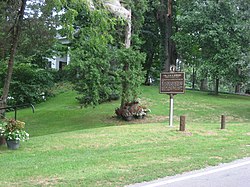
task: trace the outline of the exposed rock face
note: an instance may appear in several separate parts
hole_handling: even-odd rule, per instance
[[[131,11],[126,9],[127,8],[124,8],[120,2],[120,0],[102,0],[103,4],[107,7],[109,11],[113,13],[115,16],[120,17],[126,20],[126,21],[130,21],[131,19]],[[88,2],[91,9],[95,9],[94,5],[93,0],[87,0],[87,2]]]
[[[131,10],[126,10],[128,9],[124,8],[120,2],[120,0],[102,0],[103,4],[107,7],[107,9],[117,17],[120,17],[126,20],[127,24],[125,30],[125,39],[124,43],[126,48],[129,48],[131,44]],[[91,9],[95,9],[94,5],[93,0],[87,0]]]
[[[121,17],[127,21],[130,21],[131,19],[131,11],[128,10],[121,5],[120,0],[103,0],[104,4],[109,10],[111,12],[116,15],[116,16]]]

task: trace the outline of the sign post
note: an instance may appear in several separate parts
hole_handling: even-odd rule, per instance
[[[170,95],[170,101],[169,120],[169,126],[171,127],[173,126],[174,100],[174,95],[179,94],[183,94],[185,90],[185,73],[183,72],[178,72],[173,71],[169,72],[162,72],[160,78],[160,93],[165,93],[169,95]]]
[[[173,120],[174,106],[174,95],[172,94],[170,94],[170,106],[169,121],[169,126],[172,127],[173,127]]]

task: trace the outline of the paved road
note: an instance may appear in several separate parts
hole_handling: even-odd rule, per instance
[[[154,181],[131,185],[127,187],[250,187],[250,157],[244,159],[238,160],[231,163],[223,164],[218,165],[220,166],[210,167],[205,169],[189,172],[181,175],[177,175],[172,177],[168,177]]]

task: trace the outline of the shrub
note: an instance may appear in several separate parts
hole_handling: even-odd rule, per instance
[[[51,87],[52,87],[54,83],[53,76],[47,70],[38,68],[36,66],[29,64],[21,63],[17,63],[14,67],[13,71],[12,80],[10,86],[8,105],[12,105],[28,103],[38,103],[44,100],[46,98],[45,97],[49,96],[49,91]],[[0,77],[1,77],[3,81],[5,76],[6,75],[7,67],[2,62],[1,67],[2,67],[0,71]],[[2,88],[4,83],[4,81],[0,85]]]

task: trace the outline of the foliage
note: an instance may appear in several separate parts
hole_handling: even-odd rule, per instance
[[[4,80],[4,85],[2,91],[0,102],[0,107],[5,107],[7,104],[7,99],[9,92],[10,84],[12,77],[13,70],[16,53],[17,48],[22,26],[22,22],[24,18],[24,14],[27,0],[21,0],[19,1],[7,1],[6,5],[9,5],[12,9],[14,13],[14,18],[12,19],[10,15],[8,18],[8,14],[3,14],[3,17],[1,14],[1,19],[2,17],[4,21],[10,21],[11,27],[6,36],[6,37],[9,36],[10,41],[10,45],[8,56],[9,54],[8,61],[8,67],[6,72],[6,76]],[[2,60],[2,57],[5,61],[4,53],[5,49],[4,46],[2,51],[3,53],[1,60]],[[8,12],[8,6],[7,6],[3,9],[7,12]],[[6,110],[1,110],[0,112],[2,115],[5,111]],[[12,20],[13,22],[12,24],[11,22]]]
[[[28,103],[38,103],[44,100],[43,96],[47,97],[50,96],[50,92],[49,92],[54,83],[54,81],[52,75],[46,70],[37,68],[37,67],[30,64],[17,63],[13,71],[13,78],[11,82],[9,96],[9,98],[13,98],[8,100],[8,104],[11,105],[21,104]],[[7,68],[3,62],[1,65],[0,75],[4,80],[5,73]],[[0,87],[4,86],[0,82]]]
[[[22,31],[19,37],[19,42],[18,49],[16,55],[16,59],[19,61],[26,61],[33,64],[37,64],[39,67],[43,68],[47,67],[48,62],[45,57],[51,57],[54,53],[53,49],[56,42],[56,28],[58,24],[58,20],[57,16],[52,13],[53,6],[46,1],[32,1],[28,0],[28,2],[26,6],[25,17],[22,23]],[[9,56],[10,44],[10,40],[11,40],[9,31],[11,30],[12,25],[14,21],[15,15],[17,12],[16,7],[21,2],[17,1],[0,1],[1,12],[0,23],[1,28],[0,33],[0,59],[5,59]]]
[[[128,103],[134,101],[139,97],[140,91],[140,87],[143,81],[145,73],[142,69],[142,65],[145,61],[145,54],[142,53],[132,48],[126,48],[118,50],[117,49],[116,60],[117,64],[122,65],[120,66],[124,68],[120,70],[119,75],[121,83],[121,85],[126,85],[126,89],[124,89],[122,93],[122,97],[124,102],[121,106],[122,107],[124,103]],[[127,67],[126,71],[123,69]]]
[[[149,1],[147,0],[124,0],[122,2],[126,8],[131,10],[132,14],[132,18],[131,16],[132,22],[132,39],[131,37],[132,42],[132,46],[137,49],[142,50],[142,43],[143,45],[145,41],[144,41],[142,36],[143,30],[143,25],[144,27],[146,17],[145,14],[150,8]]]
[[[145,58],[145,55],[136,50],[130,49],[116,49],[113,54],[113,58],[107,54],[107,58],[99,57],[88,58],[86,61],[84,60],[80,62],[79,61],[83,56],[83,51],[77,51],[81,54],[76,56],[80,58],[74,59],[80,63],[72,63],[70,66],[70,71],[76,73],[70,73],[77,77],[72,79],[75,84],[75,89],[82,95],[78,99],[82,104],[87,105],[96,105],[102,102],[112,99],[112,96],[120,95],[124,100],[126,102],[132,101],[137,98],[140,92],[139,88],[143,81],[144,73],[142,70],[142,64]],[[126,83],[128,85],[126,90],[121,94],[121,85]],[[126,65],[128,66],[128,70],[121,69]]]
[[[162,58],[164,53],[163,50],[161,43],[161,32],[159,32],[159,23],[157,17],[156,19],[158,12],[158,5],[155,5],[156,2],[152,1],[149,1],[147,10],[144,15],[144,22],[142,27],[141,30],[140,36],[143,43],[140,48],[142,52],[146,53],[146,59],[144,65],[143,63],[143,68],[146,72],[145,83],[148,84],[149,77],[152,77],[157,78],[162,70],[164,61]]]
[[[6,59],[8,57],[10,48],[11,40],[11,31],[12,31],[17,13],[17,12],[18,7],[19,9],[20,1],[1,1],[0,4],[0,60]]]
[[[0,122],[0,137],[4,135],[3,134],[5,130],[5,125],[1,119]]]
[[[111,45],[113,38],[109,32],[113,29],[114,20],[110,16],[104,9],[98,9],[90,11],[87,6],[83,6],[78,8],[78,17],[75,18],[76,20],[75,24],[79,29],[75,36],[75,38],[72,42],[71,63],[68,68],[68,71],[71,76],[71,79],[75,86],[75,90],[80,94],[77,98],[83,106],[92,105],[96,105],[103,102],[111,99],[113,95],[118,95],[117,76],[115,67],[111,65],[112,49]]]
[[[58,42],[56,37],[58,33],[57,32],[56,27],[58,27],[59,21],[57,16],[52,13],[53,7],[51,7],[47,1],[40,2],[38,1],[34,1],[27,4],[27,9],[31,11],[26,11],[26,17],[23,23],[22,27],[22,32],[20,38],[20,44],[17,53],[16,59],[23,62],[26,61],[29,63],[34,64],[41,68],[48,68],[48,62],[47,58],[55,55],[55,51],[57,43]]]
[[[46,8],[47,4],[46,1],[36,1],[18,0],[16,1],[1,1],[0,4],[0,41],[0,62],[4,62],[8,61],[7,68],[3,68],[7,71],[2,73],[4,82],[1,86],[1,91],[0,106],[5,107],[8,103],[8,97],[10,94],[10,84],[17,83],[14,87],[15,90],[11,93],[11,98],[15,97],[13,104],[27,102],[34,102],[39,99],[35,96],[40,90],[28,89],[31,88],[38,87],[30,84],[26,89],[19,84],[19,80],[13,81],[12,78],[13,70],[17,59],[22,62],[34,62],[42,68],[47,67],[42,63],[47,62],[44,58],[53,52],[49,50],[53,45],[55,41],[56,25],[53,18],[53,13]],[[39,80],[44,80],[43,76],[39,71],[37,77],[40,76]],[[39,82],[40,86],[45,82]],[[4,113],[5,110],[1,110],[0,113]]]
[[[68,69],[71,79],[75,86],[75,90],[79,93],[78,99],[82,105],[97,105],[114,97],[116,98],[121,94],[121,98],[126,97],[125,100],[132,99],[137,93],[124,93],[120,94],[121,89],[119,85],[123,85],[125,76],[128,83],[132,82],[129,89],[137,90],[137,86],[141,84],[141,79],[138,79],[138,74],[141,70],[141,66],[139,64],[143,62],[142,57],[138,51],[132,52],[121,49],[124,45],[124,36],[121,36],[124,29],[124,20],[119,18],[115,18],[105,9],[102,1],[93,1],[94,5],[94,8],[90,8],[88,2],[75,2],[71,1],[67,3],[61,2],[61,7],[65,10],[65,14],[63,14],[62,19],[72,23],[75,33],[72,32],[72,28],[63,27],[60,33],[64,34],[71,35],[71,63]],[[138,23],[136,27],[139,28],[143,21],[142,12],[146,10],[145,2],[140,3],[142,9],[134,14],[141,19],[137,19]],[[129,58],[131,62],[127,62],[120,60],[125,57],[123,53],[130,53],[126,56],[134,56]],[[125,63],[130,63],[131,67],[128,73],[123,68]],[[134,9],[140,9],[132,3],[128,4]],[[134,63],[132,58],[136,58],[134,60],[138,60],[138,65]],[[138,34],[140,29],[135,29],[136,31]],[[139,68],[136,73],[135,68]],[[126,90],[125,90],[129,92],[133,91]]]
[[[29,134],[24,130],[25,124],[24,122],[12,119],[6,119],[3,123],[4,126],[3,131],[2,133],[6,140],[13,140],[20,141],[24,141],[29,139]]]
[[[92,58],[87,61],[81,61],[79,65],[71,63],[70,70],[75,78],[71,80],[74,84],[74,89],[80,94],[76,97],[80,103],[85,106],[92,105],[92,106],[97,105],[105,101],[112,99],[112,96],[118,94],[117,78],[116,73],[112,72],[110,65],[103,63],[106,61],[101,58]]]
[[[243,43],[248,40],[247,37],[250,33],[244,27],[247,23],[240,14],[239,8],[242,7],[238,1],[237,6],[231,1],[190,1],[192,2],[179,1],[179,11],[177,17],[177,22],[179,26],[178,31],[175,35],[175,39],[181,60],[188,65],[191,65],[200,71],[199,74],[201,75],[200,79],[206,79],[208,75],[214,80],[227,80],[229,82],[236,84],[240,82],[246,82],[246,72],[248,72],[247,65],[247,57],[246,49],[250,47]],[[206,68],[206,72],[202,72],[199,70],[204,70]],[[218,92],[218,84],[215,92]]]

